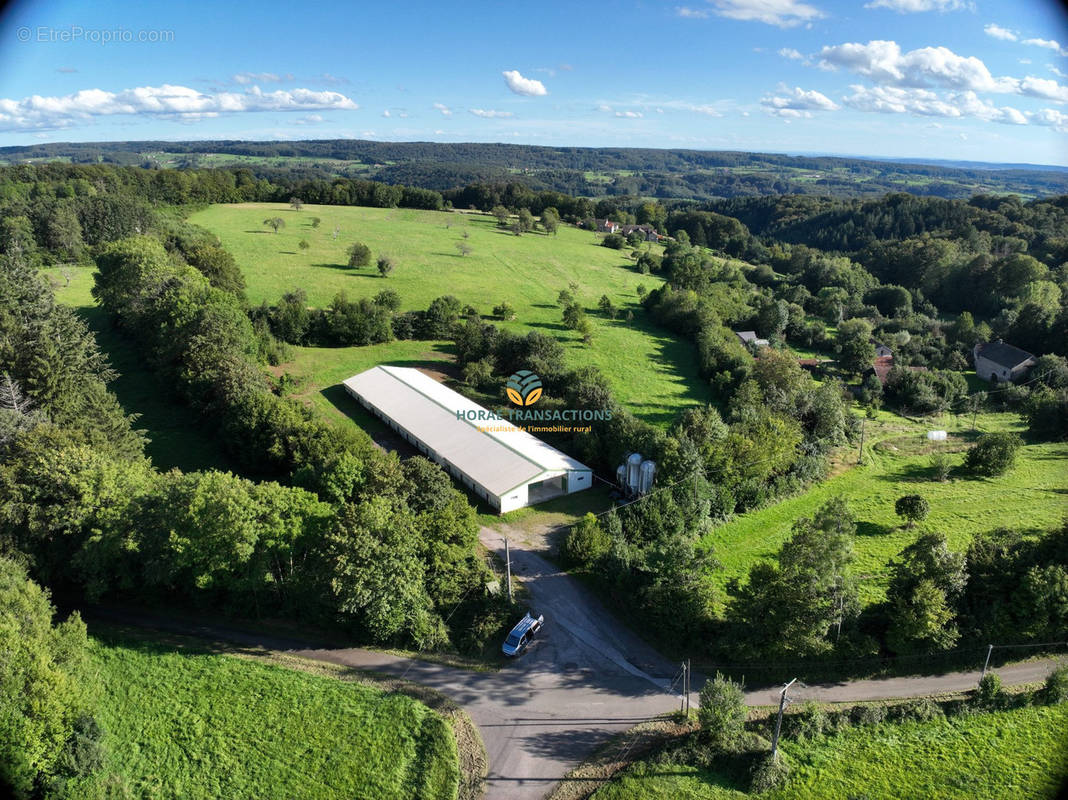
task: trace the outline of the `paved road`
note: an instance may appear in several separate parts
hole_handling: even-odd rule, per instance
[[[562,777],[608,737],[650,717],[678,707],[679,697],[670,687],[679,666],[668,662],[617,621],[613,615],[579,583],[561,572],[518,538],[510,542],[513,571],[529,591],[533,608],[546,616],[546,626],[527,652],[497,673],[479,673],[357,648],[322,649],[291,640],[209,626],[192,626],[123,614],[122,621],[268,648],[337,664],[395,674],[437,689],[461,704],[480,728],[490,762],[486,800],[535,800],[544,796]],[[937,676],[867,680],[804,686],[791,693],[797,698],[836,701],[871,700],[965,690],[976,686],[979,670]],[[1006,684],[1040,681],[1060,660],[1052,659],[998,669]],[[746,693],[749,705],[770,705],[778,703],[777,689],[758,689]],[[503,540],[498,532],[484,527],[479,535],[485,546],[503,556]]]

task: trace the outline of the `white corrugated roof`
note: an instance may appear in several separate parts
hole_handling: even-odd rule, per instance
[[[486,409],[415,369],[389,366],[377,366],[345,380],[344,384],[488,490],[498,495],[546,473],[560,474],[566,471],[590,471],[589,467],[554,448],[525,431],[479,431],[478,425],[494,424],[458,418],[456,413]]]

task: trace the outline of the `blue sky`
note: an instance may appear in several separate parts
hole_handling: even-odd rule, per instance
[[[83,2],[15,3],[0,21],[0,145],[56,141],[355,138],[390,140],[491,141],[554,145],[674,147],[1068,164],[1068,24],[1055,0],[877,0],[846,2],[823,0],[613,0],[595,3],[412,2],[331,4],[262,2]]]

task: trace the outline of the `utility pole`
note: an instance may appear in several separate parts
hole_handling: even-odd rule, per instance
[[[690,659],[688,658],[686,662],[686,676],[685,680],[686,684],[686,695],[685,699],[686,703],[686,718],[689,719],[690,712],[691,690],[691,684],[692,672]]]
[[[680,712],[688,717],[687,698],[688,700],[688,676],[687,678],[688,664],[687,660],[681,663],[681,685]]]
[[[777,758],[777,748],[780,735],[782,718],[787,697],[788,688],[797,680],[796,678],[785,684],[780,693],[780,702],[776,725],[772,744],[771,755],[773,760]]]
[[[510,549],[508,540],[506,536],[504,539],[506,552],[506,565],[507,587],[509,601],[513,602],[513,595],[510,558]]]
[[[865,429],[866,417],[862,417],[862,428],[861,432],[860,445],[858,453],[858,465],[862,465],[863,461],[863,449],[865,437]]]
[[[988,646],[988,650],[981,675],[980,682],[981,683],[987,672],[990,659],[994,645],[990,644]]]

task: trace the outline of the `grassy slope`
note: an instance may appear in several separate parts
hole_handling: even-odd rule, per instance
[[[456,743],[447,724],[425,706],[404,695],[230,657],[204,653],[176,652],[162,644],[121,642],[113,644],[94,641],[92,654],[108,753],[105,771],[121,777],[134,797],[171,798],[216,798],[455,797],[458,777]],[[88,787],[78,796],[94,796]]]
[[[1064,774],[1068,752],[1062,732],[1068,727],[1068,706],[1031,708],[923,723],[885,724],[854,729],[806,743],[784,740],[782,747],[794,769],[785,787],[759,796],[767,800],[846,800],[850,798],[939,798],[943,800],[972,800],[976,798],[1053,798]],[[640,764],[621,779],[606,786],[595,794],[597,800],[721,800],[750,797],[727,776],[683,766]]]
[[[499,231],[488,215],[329,206],[307,206],[300,213],[278,204],[216,205],[190,216],[190,221],[215,232],[234,255],[245,276],[251,303],[275,302],[283,293],[299,286],[307,292],[310,305],[325,306],[339,290],[351,297],[371,296],[387,287],[400,293],[404,309],[425,309],[434,298],[450,293],[487,316],[495,304],[506,300],[517,310],[517,320],[499,325],[524,333],[534,328],[555,336],[565,345],[571,366],[593,364],[605,371],[619,400],[644,419],[663,424],[670,422],[682,407],[710,401],[710,391],[698,375],[692,346],[637,318],[633,322],[611,321],[595,310],[599,297],[606,293],[621,309],[634,308],[638,301],[636,285],[656,288],[662,280],[637,273],[622,254],[599,246],[596,235],[562,225],[556,237],[533,233],[518,237]],[[310,390],[319,391],[373,363],[407,361],[415,348],[440,361],[447,354],[430,343],[395,342],[376,349],[297,349],[295,360],[284,369],[306,380]],[[595,328],[593,347],[584,347],[576,333],[564,329],[555,296],[572,281],[579,285],[578,298],[590,312]],[[386,280],[373,269],[347,270],[346,248],[355,241],[364,241],[376,255],[387,252],[397,261],[396,271]],[[275,235],[261,224],[267,216],[282,216],[287,226]],[[469,256],[461,257],[455,247],[464,241],[472,248]],[[310,242],[307,251],[297,247],[301,238]],[[311,227],[311,218],[323,220],[318,230]],[[332,238],[335,225],[342,230],[336,241]]]
[[[1058,525],[1068,509],[1064,491],[1068,444],[1048,442],[1024,445],[1016,467],[1002,478],[973,479],[956,469],[947,483],[929,481],[930,452],[935,448],[924,439],[926,430],[947,429],[951,438],[943,446],[956,466],[963,461],[963,450],[972,439],[971,418],[945,418],[918,423],[884,412],[876,423],[869,422],[864,466],[854,466],[804,493],[741,516],[718,528],[706,538],[725,567],[711,577],[721,588],[730,577],[742,576],[755,558],[772,558],[788,536],[794,519],[811,514],[830,497],[845,496],[859,521],[854,574],[862,577],[861,596],[868,603],[884,597],[888,561],[914,540],[919,530],[907,530],[893,509],[897,497],[918,492],[930,502],[931,512],[923,527],[944,532],[953,548],[964,549],[975,533],[1004,525],[1036,531]],[[980,432],[1024,430],[1015,414],[986,414],[977,418]],[[855,449],[843,457],[855,464]]]

